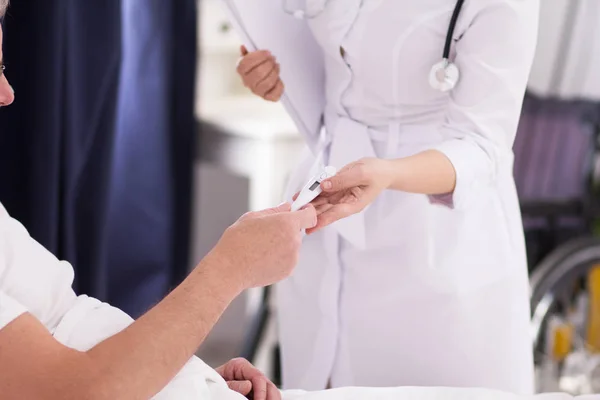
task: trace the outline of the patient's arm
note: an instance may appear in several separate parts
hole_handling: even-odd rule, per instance
[[[209,398],[196,391],[206,389],[206,382],[219,381],[218,387],[228,388],[217,374],[196,359],[189,361],[230,301],[246,287],[270,284],[287,276],[295,264],[300,243],[300,230],[313,226],[317,218],[313,208],[290,214],[288,206],[247,217],[230,228],[214,251],[198,265],[185,281],[155,307],[135,322],[119,310],[85,296],[76,297],[71,288],[73,269],[66,263],[62,263],[31,238],[22,226],[10,218],[0,206],[0,392],[3,399],[147,399],[157,394],[185,365],[184,376],[197,379],[200,386],[177,390],[177,395],[158,397],[178,399]]]
[[[104,399],[148,399],[157,393],[187,364],[174,383],[185,381],[190,397],[179,396],[174,398],[188,399],[206,389],[206,380],[218,380],[197,358],[188,362],[230,300],[241,290],[240,277],[228,268],[228,259],[218,253],[202,262],[181,286],[135,323],[122,311],[86,296],[76,296],[71,287],[73,280],[73,269],[68,263],[60,261],[31,237],[22,225],[10,217],[0,204],[0,393],[2,398],[14,399]]]
[[[209,274],[204,266],[200,266],[190,277],[188,281],[174,291],[164,300],[135,323],[87,351],[77,351],[58,342],[39,321],[30,314],[23,314],[0,331],[0,392],[4,398],[67,399],[148,399],[161,390],[186,363],[206,336],[231,299],[237,294],[238,289],[229,287],[220,276]]]

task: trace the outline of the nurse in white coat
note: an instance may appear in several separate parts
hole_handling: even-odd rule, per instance
[[[512,148],[534,52],[537,30],[539,0],[402,0],[312,0],[304,16],[325,54],[327,78],[326,144],[323,156],[328,164],[343,168],[336,178],[322,184],[327,194],[314,201],[320,212],[318,228],[306,236],[299,263],[292,277],[277,287],[284,386],[315,390],[330,386],[433,386],[486,387],[524,394],[534,391],[532,348],[529,332],[528,283],[525,249],[518,200],[512,174]],[[237,68],[247,86],[266,99],[277,100],[283,90],[276,61],[264,51],[245,54]],[[292,193],[305,184],[314,155],[299,166],[289,187]],[[446,61],[439,64],[447,37]]]

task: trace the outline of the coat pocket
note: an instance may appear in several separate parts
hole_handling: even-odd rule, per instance
[[[478,201],[470,208],[463,210],[453,210],[443,205],[431,204],[429,215],[429,229],[431,237],[429,249],[429,264],[432,274],[442,278],[446,283],[441,290],[452,292],[470,292],[508,276],[521,266],[519,255],[514,252],[501,200],[495,187],[480,192]]]

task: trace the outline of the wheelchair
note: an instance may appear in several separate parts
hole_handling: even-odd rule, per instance
[[[600,106],[596,104],[540,99],[527,93],[515,143],[515,180],[520,198],[530,271],[532,330],[538,387],[539,391],[561,390],[577,394],[600,392],[600,360],[594,369],[593,354],[578,363],[585,372],[575,378],[588,383],[577,386],[568,380],[565,374],[564,360],[556,360],[545,350],[548,344],[548,328],[554,317],[567,309],[575,293],[585,293],[589,272],[600,273],[600,239],[594,237],[594,222],[600,219],[600,203],[595,184],[595,170],[600,147]],[[274,320],[274,307],[271,287],[263,292],[262,303],[247,337],[242,356],[255,363],[259,352],[265,352],[265,337]],[[281,383],[280,355],[277,343],[266,349],[272,369],[270,375],[276,385]],[[549,356],[556,368],[545,368]],[[600,333],[600,308],[598,318],[593,321]]]
[[[533,351],[536,365],[536,383],[538,392],[563,391],[574,395],[600,393],[600,287],[600,239],[595,236],[600,215],[600,203],[596,180],[596,172],[600,147],[600,106],[594,103],[540,99],[530,95],[526,97],[515,145],[515,178],[520,198],[530,269]]]

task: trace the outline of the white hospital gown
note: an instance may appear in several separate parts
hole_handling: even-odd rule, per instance
[[[82,351],[88,350],[100,342],[126,328],[133,320],[121,310],[86,296],[77,296],[71,288],[75,271],[68,262],[60,261],[33,239],[19,222],[11,218],[0,204],[0,330],[25,312],[31,313],[49,330],[58,341],[69,347]],[[160,400],[172,399],[185,400],[212,399],[211,390],[223,390],[227,386],[218,374],[194,356],[176,377],[155,399]],[[232,392],[231,395],[218,397],[225,400],[241,398]]]

